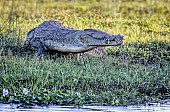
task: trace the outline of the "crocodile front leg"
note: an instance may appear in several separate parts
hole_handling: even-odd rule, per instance
[[[44,57],[45,49],[43,45],[41,44],[38,48],[38,56],[40,60],[41,58],[44,62]]]
[[[39,45],[38,50],[38,56],[40,57],[44,55],[45,51],[45,49],[43,45],[41,45],[43,44]]]
[[[32,39],[30,43],[31,47],[36,48],[37,48],[38,54],[39,59],[41,56],[43,58],[45,52],[45,48],[43,44],[40,40],[40,39],[35,38],[33,39]]]

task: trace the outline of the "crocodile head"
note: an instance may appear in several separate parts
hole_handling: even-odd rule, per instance
[[[114,46],[121,45],[123,43],[124,37],[121,35],[112,35],[102,31],[93,29],[84,29],[84,33],[81,33],[81,35],[79,35],[78,39],[83,45],[90,46],[97,46],[95,47],[102,46]]]

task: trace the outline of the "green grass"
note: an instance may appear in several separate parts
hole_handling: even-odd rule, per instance
[[[159,102],[163,103],[170,98],[170,23],[169,8],[170,2],[166,0],[146,0],[142,1],[124,0],[120,1],[108,0],[86,0],[64,0],[42,0],[38,1],[30,0],[29,2],[16,0],[7,1],[5,0],[1,0],[0,3],[0,103],[22,103],[32,105],[36,104],[43,105],[53,104],[68,105],[74,104],[79,105],[85,104],[96,105],[122,105],[143,104],[149,102]],[[72,58],[61,58],[54,54],[53,55],[45,54],[45,61],[37,60],[36,53],[28,50],[22,51],[20,50],[21,44],[24,40],[26,33],[31,29],[46,20],[59,20],[66,26],[78,29],[91,28],[99,29],[112,34],[123,34],[125,37],[125,42],[123,45],[116,47],[107,47],[106,49],[110,55],[103,59],[98,59],[94,57],[85,57],[79,60]],[[3,89],[8,89],[8,94],[3,97]],[[27,88],[30,92],[24,95],[23,88]]]

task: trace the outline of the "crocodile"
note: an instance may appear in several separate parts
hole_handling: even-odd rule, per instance
[[[40,56],[45,53],[44,52],[49,50],[52,51],[56,51],[62,53],[88,53],[92,52],[90,51],[98,48],[101,49],[101,47],[110,46],[117,46],[122,44],[124,39],[125,38],[121,35],[120,34],[116,35],[109,34],[105,32],[99,30],[93,29],[89,29],[79,30],[72,28],[65,27],[63,24],[57,21],[53,20],[50,21],[45,21],[36,27],[32,29],[28,32],[24,42],[24,46],[31,46],[31,48],[36,48],[38,51],[38,56]]]

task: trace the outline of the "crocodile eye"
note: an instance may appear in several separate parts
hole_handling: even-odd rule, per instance
[[[108,38],[104,36],[103,39],[106,40],[110,40]]]
[[[110,40],[108,39],[106,39],[106,44],[110,44]]]
[[[112,41],[116,41],[116,39],[112,39]]]

